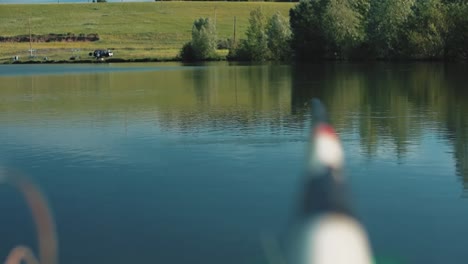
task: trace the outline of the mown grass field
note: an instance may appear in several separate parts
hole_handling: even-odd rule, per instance
[[[167,2],[161,1],[147,3],[107,3],[51,4],[0,4],[0,36],[11,36],[29,34],[29,30],[34,34],[65,33],[98,33],[101,39],[96,42],[45,42],[31,43],[39,59],[46,56],[51,60],[63,60],[78,55],[83,59],[89,59],[88,53],[94,49],[103,48],[110,48],[115,49],[113,57],[126,59],[137,58],[150,58],[167,59],[175,57],[184,43],[191,39],[191,29],[193,21],[200,17],[209,17],[215,20],[219,39],[233,38],[234,16],[237,20],[236,33],[236,39],[244,37],[247,26],[250,11],[259,6],[267,17],[277,11],[281,12],[284,16],[288,16],[289,10],[295,3],[237,2]],[[0,62],[11,61],[11,56],[18,55],[23,60],[28,57],[29,43],[0,43]]]

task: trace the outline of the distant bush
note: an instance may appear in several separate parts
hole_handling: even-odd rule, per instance
[[[260,7],[250,12],[249,25],[246,33],[247,39],[241,39],[237,46],[231,45],[230,50],[228,55],[228,59],[236,60],[251,61],[280,60],[286,60],[290,58],[291,52],[290,44],[291,36],[291,32],[288,21],[278,12],[273,15],[269,20],[267,24]]]
[[[185,61],[193,61],[197,60],[196,55],[195,57],[195,52],[192,46],[192,42],[188,42],[184,44],[180,52],[180,57]]]
[[[268,47],[267,36],[265,30],[265,18],[260,8],[257,8],[250,12],[249,25],[246,34],[248,39],[241,40],[239,45],[231,50],[228,56],[231,59],[243,60],[252,61],[263,61],[268,59],[269,52]]]
[[[289,22],[278,12],[270,18],[267,26],[266,33],[268,41],[267,44],[270,53],[269,57],[273,60],[285,60],[289,59],[291,52],[290,45],[291,31],[289,26]]]
[[[228,60],[247,61],[253,61],[251,52],[247,43],[247,39],[242,39],[234,46],[230,48],[227,57]]]
[[[217,40],[216,37],[216,30],[213,24],[209,18],[200,18],[194,22],[192,29],[192,38],[191,42],[185,44],[180,52],[180,56],[183,60],[187,61],[202,60],[213,59],[216,55]]]
[[[232,39],[228,38],[226,39],[219,39],[217,42],[217,49],[230,49],[232,48],[234,44]]]

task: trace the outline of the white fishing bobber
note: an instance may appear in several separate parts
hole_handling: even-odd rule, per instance
[[[371,252],[366,233],[360,224],[352,218],[345,215],[334,213],[328,213],[315,218],[305,230],[305,241],[303,249],[302,264],[372,264]]]
[[[339,171],[343,168],[344,162],[344,153],[339,139],[334,129],[329,125],[324,123],[318,125],[313,132],[311,142],[312,140],[312,146],[310,150],[310,155],[309,166],[312,171],[318,171],[325,168],[329,168],[335,171]],[[332,176],[338,177],[336,173]]]

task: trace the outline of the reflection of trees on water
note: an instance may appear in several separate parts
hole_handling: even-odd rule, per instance
[[[464,68],[447,66],[443,75],[451,77],[445,78],[452,89],[446,89],[446,101],[442,103],[438,106],[440,110],[440,122],[444,124],[448,132],[446,136],[454,146],[454,157],[455,157],[457,173],[462,177],[465,189],[468,189],[468,101],[468,88],[466,78],[467,69],[466,64]]]
[[[122,117],[122,126],[133,122],[144,116],[145,120],[151,118],[162,129],[191,133],[209,128],[211,132],[231,131],[241,136],[248,135],[261,128],[263,134],[281,134],[285,131],[301,131],[308,122],[310,98],[315,97],[323,99],[330,111],[330,117],[339,132],[358,135],[361,152],[369,158],[379,155],[383,148],[388,153],[393,153],[403,162],[413,147],[419,144],[427,130],[453,145],[453,153],[457,171],[468,190],[468,111],[467,66],[435,64],[388,64],[384,63],[364,64],[332,63],[323,64],[284,66],[274,65],[242,66],[222,66],[171,71],[139,72],[118,72],[114,73],[46,76],[0,77],[3,86],[0,90],[0,121],[4,123],[41,117],[46,121],[54,118],[66,120],[80,120],[82,115],[92,116],[97,124],[112,122],[117,117]]]
[[[223,128],[243,130],[249,130],[261,124],[269,128],[271,132],[279,131],[289,115],[290,107],[290,87],[291,83],[289,67],[261,65],[252,67],[242,66],[211,67],[185,71],[184,76],[181,77],[185,87],[188,87],[190,91],[184,95],[190,97],[192,94],[195,101],[194,105],[184,106],[177,102],[159,111],[158,115],[163,128],[192,132],[199,128]]]
[[[373,66],[369,65],[328,64],[324,66],[313,66],[318,72],[305,69],[308,73],[302,73],[293,78],[294,82],[302,78],[300,85],[293,85],[293,99],[297,103],[295,107],[300,106],[312,97],[318,97],[325,101],[330,111],[330,117],[338,130],[357,131],[360,137],[362,151],[370,157],[376,155],[377,147],[391,140],[398,156],[404,156],[407,151],[407,143],[413,139],[409,137],[418,137],[417,127],[421,122],[411,122],[418,116],[407,113],[412,111],[411,105],[393,89],[394,84],[386,81],[394,79],[384,70],[375,70]],[[299,99],[294,97],[300,94]]]
[[[388,64],[384,63],[366,64],[330,63],[330,64],[300,65],[289,67],[271,66],[237,67],[211,67],[204,69],[185,72],[184,83],[186,96],[195,98],[196,102],[189,107],[179,104],[176,98],[175,105],[159,110],[158,117],[161,127],[191,133],[208,127],[216,131],[230,130],[237,131],[239,135],[249,135],[255,128],[267,129],[269,133],[279,133],[288,126],[300,129],[306,125],[310,116],[309,102],[313,96],[324,100],[330,111],[330,118],[340,133],[358,133],[362,153],[369,158],[376,157],[383,148],[386,153],[394,153],[397,159],[403,163],[410,150],[420,144],[425,131],[431,131],[453,144],[453,153],[458,175],[462,177],[465,186],[468,190],[468,119],[464,113],[468,113],[468,93],[463,87],[464,82],[463,65],[451,66],[440,64]]]
[[[301,114],[305,111],[303,105],[313,97],[318,97],[323,99],[329,107],[332,121],[339,131],[358,131],[362,152],[370,158],[377,154],[379,146],[391,146],[399,159],[403,159],[411,146],[418,143],[425,130],[432,130],[447,139],[453,146],[453,153],[456,164],[457,173],[461,176],[464,183],[464,187],[468,189],[468,95],[466,74],[467,66],[459,65],[427,64],[375,64],[362,65],[332,64],[319,66],[297,67],[293,70],[292,103],[292,113]]]

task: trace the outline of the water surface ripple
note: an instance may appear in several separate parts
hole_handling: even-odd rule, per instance
[[[175,63],[158,64],[20,65],[0,66],[0,165],[18,169],[29,175],[44,189],[56,218],[60,243],[60,262],[69,264],[96,263],[268,263],[260,240],[263,234],[283,236],[293,211],[310,125],[309,101],[317,96],[329,107],[331,121],[342,139],[346,154],[346,173],[351,184],[355,209],[369,232],[374,251],[379,259],[392,259],[407,263],[465,263],[468,258],[468,100],[466,65],[412,63],[408,64],[366,64],[332,63],[312,65],[230,65],[223,63],[185,66]],[[34,229],[22,198],[6,185],[0,185],[0,259],[5,259],[7,253],[15,244],[36,245]]]

